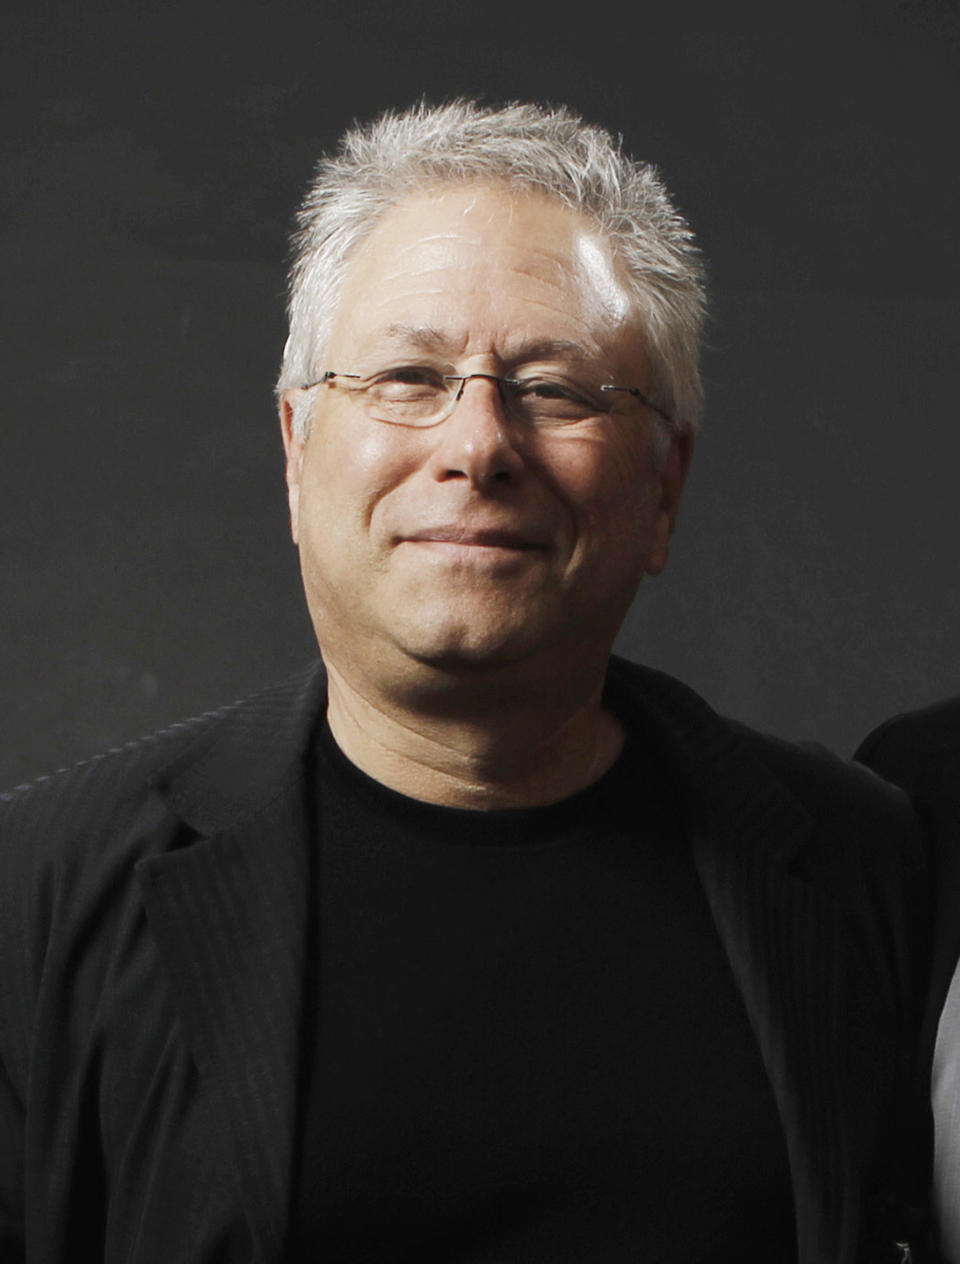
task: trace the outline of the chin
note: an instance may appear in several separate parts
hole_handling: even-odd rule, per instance
[[[529,659],[556,640],[540,630],[529,626],[506,628],[501,624],[485,630],[475,625],[447,630],[443,635],[396,635],[396,642],[410,658],[423,665],[432,667],[444,673],[471,673],[507,667]]]

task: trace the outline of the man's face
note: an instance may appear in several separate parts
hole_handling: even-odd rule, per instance
[[[496,383],[480,378],[468,382],[453,412],[435,427],[415,428],[373,420],[345,388],[316,387],[312,429],[303,444],[290,431],[296,391],[285,393],[282,409],[292,530],[299,547],[307,600],[323,652],[331,663],[365,663],[402,671],[417,662],[455,670],[510,663],[541,654],[607,652],[642,576],[661,571],[689,455],[688,445],[675,445],[658,472],[655,456],[657,418],[622,394],[616,412],[541,432],[506,416]],[[525,376],[537,371],[648,389],[642,332],[608,246],[585,218],[545,198],[470,184],[413,196],[388,212],[350,259],[322,369],[365,376],[392,366],[426,366],[444,373]]]

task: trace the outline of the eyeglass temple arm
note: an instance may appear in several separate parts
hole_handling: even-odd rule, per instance
[[[673,423],[673,417],[658,406],[646,395],[636,387],[609,385],[603,384],[600,389],[607,392],[618,391],[629,393],[641,403],[656,413],[669,424]]]
[[[334,371],[325,371],[319,378],[298,388],[305,391],[312,389],[318,385],[324,384],[332,379],[342,377],[356,380],[360,380],[360,375],[339,373]]]

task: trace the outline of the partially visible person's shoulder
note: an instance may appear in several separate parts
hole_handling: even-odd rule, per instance
[[[892,807],[905,811],[905,798],[900,792],[861,764],[841,757],[821,744],[811,741],[791,741],[749,727],[737,721],[727,720],[745,746],[771,771],[777,775],[808,808],[822,807],[833,813],[855,812],[859,815],[868,812],[889,813]]]
[[[867,736],[857,750],[854,758],[872,768],[882,776],[913,788],[919,779],[948,764],[960,772],[960,695],[921,709],[897,715],[882,723]]]
[[[907,732],[914,736],[922,736],[931,740],[946,740],[960,746],[960,694],[924,707],[895,715],[878,726],[871,735],[878,737],[892,731]]]

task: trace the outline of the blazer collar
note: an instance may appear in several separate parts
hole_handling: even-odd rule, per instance
[[[805,809],[770,769],[749,750],[736,725],[718,715],[696,693],[666,674],[614,657],[610,661],[605,699],[624,721],[645,734],[691,792],[685,798],[693,818],[708,829],[716,825],[737,836],[741,845],[755,846],[766,861],[788,862],[810,835],[814,824]],[[200,835],[211,835],[251,816],[303,773],[303,759],[326,703],[326,674],[321,660],[279,685],[186,724],[197,729],[177,755],[152,776],[151,783],[175,814]]]
[[[231,1125],[244,1204],[264,1261],[282,1258],[292,1178],[310,866],[310,798],[305,753],[325,700],[325,679],[320,663],[284,685],[212,716],[181,754],[155,777],[156,790],[192,834],[188,844],[137,866],[148,917],[172,980],[185,1031],[202,1073],[220,1096]],[[842,913],[835,903],[790,871],[815,826],[806,812],[729,723],[721,719],[695,694],[667,676],[614,659],[609,672],[607,698],[623,719],[654,742],[684,790],[698,871],[760,1046],[785,1128],[797,1206],[801,1264],[845,1260],[854,1231],[847,1212],[854,1175],[845,1134],[845,1084],[836,1073],[844,1042]]]
[[[280,684],[188,723],[196,728],[196,735],[182,746],[180,753],[150,778],[155,789],[180,819],[203,835],[210,835],[246,818],[266,804],[285,785],[301,777],[305,752],[326,704],[326,675],[320,659]]]

